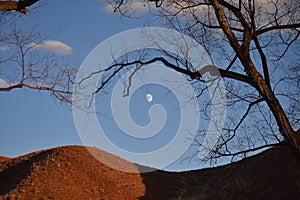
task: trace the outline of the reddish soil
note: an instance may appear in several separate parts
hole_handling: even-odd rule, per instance
[[[91,155],[85,147],[79,146],[66,146],[32,153],[27,155],[11,159],[0,156],[0,199],[105,199],[112,200],[151,199],[155,200],[176,199],[188,199],[186,200],[199,199],[300,199],[300,160],[294,156],[289,148],[283,146],[274,148],[255,156],[236,163],[216,168],[177,173],[173,172],[156,171],[142,174],[121,172],[108,167],[97,160]],[[133,170],[138,171],[141,166],[138,166],[112,155],[94,148],[91,149],[99,155],[113,162],[114,164],[126,166]]]
[[[137,199],[145,194],[145,187],[142,181],[142,177],[137,173],[130,174],[114,170],[104,165],[92,156],[85,147],[77,146],[70,146],[66,147],[61,147],[37,152],[0,163],[0,199],[122,199],[126,200],[131,199]],[[130,165],[133,170],[138,170],[135,165],[119,158],[98,150],[100,155],[109,156],[111,160],[116,162],[117,164]]]
[[[10,159],[11,158],[0,156],[0,162],[6,161]]]

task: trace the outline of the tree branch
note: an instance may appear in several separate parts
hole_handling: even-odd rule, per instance
[[[269,31],[278,30],[287,29],[300,28],[300,23],[295,23],[297,24],[289,24],[281,25],[273,26],[262,29],[257,30],[256,33],[257,36],[267,32]]]
[[[55,88],[50,86],[44,85],[32,85],[24,83],[20,82],[22,83],[20,83],[6,87],[0,88],[0,92],[9,92],[14,89],[27,88],[35,90],[46,91],[50,91],[51,93],[54,97],[62,102],[64,102],[71,103],[71,102],[70,98],[67,97],[73,93],[71,91],[55,89]]]
[[[215,1],[217,0],[212,0],[212,5],[215,11],[216,16],[219,23],[224,33],[227,37],[231,46],[237,54],[237,55],[240,59],[243,49],[242,51],[242,47],[239,44],[227,21],[225,15],[220,6],[219,2]],[[230,8],[235,11],[235,12],[239,11],[238,8],[233,7],[234,8],[231,8],[232,6],[231,4],[231,6]],[[225,4],[227,3],[223,1],[222,1],[226,6],[225,7],[230,5]]]
[[[256,47],[259,53],[261,59],[264,76],[264,79],[266,83],[269,87],[270,89],[271,87],[270,78],[268,65],[267,63],[267,59],[260,45],[258,38],[255,36],[254,35],[253,39]]]
[[[234,157],[239,155],[244,154],[244,155],[248,153],[257,151],[263,149],[271,147],[278,146],[287,145],[284,143],[271,143],[273,144],[268,144],[253,148],[251,148],[244,150],[231,153],[214,152],[212,153],[216,153],[215,158],[222,157]]]
[[[225,7],[232,12],[233,12],[236,17],[237,17],[244,28],[250,29],[251,26],[250,25],[247,21],[242,14],[240,9],[227,2],[223,0],[219,0],[220,5],[221,5]]]
[[[1,10],[8,11],[12,11],[14,10],[22,13],[25,14],[28,12],[26,8],[36,3],[39,0],[19,0],[18,2],[14,1],[0,1],[0,12]]]
[[[110,76],[113,76],[123,68],[127,66],[138,64],[143,65],[150,64],[156,62],[162,62],[165,66],[170,68],[176,71],[186,75],[190,77],[192,79],[198,79],[202,77],[202,75],[208,72],[213,76],[217,76],[219,75],[222,77],[233,79],[246,83],[253,86],[253,80],[249,77],[245,75],[238,73],[226,70],[212,66],[209,65],[202,68],[198,71],[193,72],[188,69],[185,69],[178,66],[169,62],[169,61],[162,57],[156,57],[147,61],[136,60],[131,62],[125,63],[117,63],[110,66],[106,69],[111,69],[118,66],[122,66],[114,72],[115,73]],[[104,87],[101,85],[96,92],[97,93]],[[218,71],[215,70],[218,70],[220,74],[219,74],[214,73]],[[101,72],[105,71],[109,71],[107,70],[101,70]],[[97,73],[98,72],[94,72],[93,75]],[[103,82],[106,84],[108,81]],[[110,79],[113,77],[109,77]],[[91,74],[90,76],[87,77],[91,77]]]

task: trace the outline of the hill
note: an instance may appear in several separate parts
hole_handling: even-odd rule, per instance
[[[69,146],[65,147],[60,147],[32,153],[27,155],[1,162],[0,167],[0,199],[78,199],[135,199],[144,195],[145,189],[140,174],[129,174],[112,169],[104,165],[92,156],[85,147],[79,146]],[[135,165],[119,158],[98,150],[102,156],[107,156],[118,164],[130,165],[134,169],[139,170]]]
[[[10,158],[2,156],[0,156],[0,162],[5,161],[10,159]]]
[[[300,160],[294,156],[288,147],[282,146],[270,149],[260,154],[232,164],[215,168],[176,173],[172,172],[156,171],[142,174],[121,172],[110,168],[104,165],[93,157],[84,146],[65,146],[36,152],[16,158],[9,159],[4,157],[0,157],[0,199],[109,199],[107,200],[153,199],[157,200],[164,199],[257,199],[300,199]],[[125,165],[138,172],[140,166],[135,165],[115,156],[94,148],[93,150],[110,160],[119,165]]]

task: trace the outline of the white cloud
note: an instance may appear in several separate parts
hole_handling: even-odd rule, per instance
[[[8,51],[9,50],[9,46],[0,46],[0,50],[3,51]]]
[[[8,85],[6,81],[5,80],[0,78],[0,87],[6,87]]]
[[[72,54],[73,49],[70,46],[59,41],[51,40],[47,40],[40,44],[39,44],[32,42],[29,46],[34,48],[37,49],[45,51],[50,51],[59,54],[69,55]]]

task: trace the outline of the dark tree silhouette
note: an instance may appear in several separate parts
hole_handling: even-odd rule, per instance
[[[290,145],[296,154],[300,155],[299,106],[299,58],[297,52],[299,48],[300,22],[299,10],[300,6],[299,1],[271,0],[262,0],[258,1],[252,0],[229,1],[221,0],[192,0],[188,1],[174,0],[150,0],[146,1],[130,0],[108,1],[114,11],[126,16],[130,16],[141,13],[136,12],[139,8],[135,5],[141,5],[142,9],[149,8],[151,19],[156,19],[160,22],[193,38],[206,48],[211,55],[221,75],[225,79],[228,92],[228,107],[240,112],[234,116],[229,113],[226,127],[224,127],[222,136],[215,148],[211,149],[210,159],[228,156],[234,157],[238,155],[244,155],[250,152],[276,145],[286,144]],[[201,76],[198,71],[193,71],[194,67],[178,61],[177,57],[167,56],[162,51],[160,56],[157,52],[149,56],[142,56],[137,60],[124,61],[108,67],[107,70],[113,71],[115,76],[123,68],[137,64],[142,64],[156,62],[161,62],[166,66],[186,75],[193,81],[198,81]],[[104,81],[97,91],[101,90],[110,79]],[[259,145],[255,144],[257,140],[261,140]],[[235,138],[236,144],[230,144]],[[206,72],[203,68],[202,74]]]

